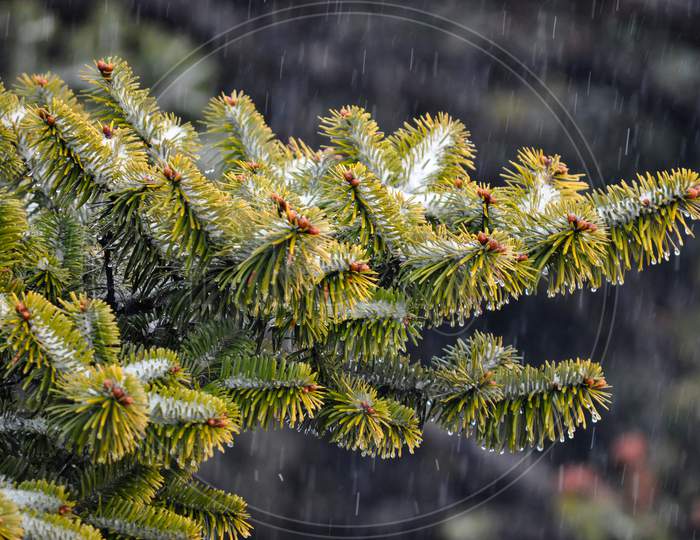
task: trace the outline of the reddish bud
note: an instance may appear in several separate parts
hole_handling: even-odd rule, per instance
[[[311,226],[307,228],[305,232],[308,234],[313,235],[318,235],[320,234],[320,230],[316,227],[315,226]]]
[[[567,215],[567,219],[568,223],[572,223],[574,224],[578,222],[578,217],[575,215],[571,213],[570,213]]]
[[[175,365],[171,367],[169,371],[173,374],[176,374],[180,372],[182,368],[178,365]]]
[[[641,204],[646,207],[650,206],[651,203],[649,198],[644,198],[641,200]]]
[[[454,178],[453,185],[458,189],[463,187],[464,183],[462,179],[460,178],[456,178],[455,180]]]
[[[492,204],[496,201],[495,200],[491,193],[488,189],[484,188],[478,188],[476,192],[478,196],[482,198],[485,204],[490,205],[488,204]]]
[[[366,414],[370,414],[371,415],[375,413],[375,409],[367,402],[363,400],[360,404],[361,408],[363,409]]]
[[[24,303],[20,302],[19,302],[15,305],[15,309],[18,314],[22,317],[24,321],[29,321],[31,317],[31,315],[28,309]]]
[[[297,221],[297,225],[300,229],[305,230],[309,228],[311,224],[307,217],[303,216],[301,216],[295,221]]]
[[[686,198],[691,199],[695,199],[697,198],[699,193],[697,189],[693,188],[689,188],[686,193]]]
[[[561,163],[556,167],[555,173],[558,175],[564,175],[568,174],[568,168],[565,164]]]
[[[247,168],[248,168],[252,171],[256,171],[262,168],[262,164],[258,162],[254,161],[250,161],[246,163]]]
[[[119,401],[122,405],[127,406],[127,407],[133,404],[134,400],[132,396],[124,395]]]
[[[105,379],[103,382],[103,387],[105,390],[109,390],[114,386],[114,382],[110,379]]]
[[[61,515],[65,515],[72,512],[72,510],[70,506],[63,504],[65,505],[61,505],[58,509],[58,513]]]
[[[350,115],[351,117],[351,112],[348,108],[344,107],[342,107],[339,112],[341,117],[346,118],[348,118]]]
[[[103,60],[98,60],[96,65],[103,77],[108,78],[113,71],[114,67],[112,63],[107,63]]]
[[[488,243],[488,249],[492,251],[495,251],[499,249],[500,245],[498,241],[494,239],[489,239],[487,245]]]
[[[33,74],[31,78],[32,82],[36,85],[41,87],[45,87],[48,83],[48,79],[40,75],[36,74]]]
[[[529,258],[527,254],[519,254],[516,258],[517,262],[523,262],[528,260]]]
[[[480,244],[485,245],[489,240],[489,238],[487,234],[482,231],[477,234],[477,239]]]
[[[54,126],[56,122],[56,120],[54,116],[50,114],[47,110],[42,108],[43,109],[38,109],[37,113],[40,118],[48,125],[50,126]]]
[[[225,95],[223,99],[226,104],[231,107],[235,107],[237,104],[237,99],[232,96],[226,95]]]
[[[165,177],[169,180],[173,182],[177,182],[181,180],[181,174],[178,172],[172,169],[170,166],[166,165],[163,169],[163,173]]]
[[[365,272],[370,270],[370,268],[368,264],[363,262],[352,262],[349,266],[350,271],[355,272]]]
[[[117,386],[112,388],[112,393],[113,397],[119,400],[123,398],[125,394],[124,390],[121,387]]]
[[[102,127],[102,131],[104,135],[107,139],[111,139],[114,133],[114,131],[110,125],[103,125]]]

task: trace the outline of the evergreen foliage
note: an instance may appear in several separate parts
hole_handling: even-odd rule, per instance
[[[406,355],[426,328],[458,323],[543,288],[551,295],[623,281],[625,273],[666,259],[681,246],[689,221],[700,217],[700,180],[694,171],[676,169],[593,190],[556,155],[524,148],[503,173],[504,184],[493,186],[471,179],[476,151],[463,124],[445,114],[425,115],[386,138],[368,112],[356,105],[335,110],[320,122],[328,146],[316,152],[300,140],[278,141],[248,96],[236,91],[213,99],[204,114],[206,134],[221,158],[212,170],[201,166],[199,136],[192,126],[163,111],[122,59],[104,58],[85,68],[89,91],[78,97],[53,73],[21,76],[13,91],[0,87],[0,442],[0,538],[242,538],[251,534],[245,502],[193,479],[201,462],[231,443],[242,429],[297,427],[364,455],[390,458],[414,451],[421,444],[423,424],[429,421],[476,440],[487,449],[512,451],[562,440],[599,418],[611,398],[601,366],[585,358],[525,366],[517,352],[493,335],[478,333],[447,348],[440,358],[413,360]]]

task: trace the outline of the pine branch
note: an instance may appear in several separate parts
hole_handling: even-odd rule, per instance
[[[137,449],[141,440],[144,436],[149,417],[149,405],[151,410],[150,417],[153,422],[153,397],[146,394],[141,383],[133,375],[126,373],[120,366],[112,365],[86,369],[59,380],[55,390],[56,402],[47,409],[51,420],[60,431],[62,439],[67,446],[79,452],[87,451],[97,463],[109,463],[120,459]]]
[[[321,118],[320,131],[331,140],[328,150],[341,156],[346,163],[360,163],[383,183],[388,183],[393,173],[390,162],[390,144],[368,112],[357,105],[330,111],[330,116]]]
[[[608,235],[593,206],[585,201],[563,200],[552,204],[543,212],[535,217],[529,216],[524,218],[524,222],[522,236],[537,270],[547,276],[549,294],[571,292],[587,284],[596,289],[601,285],[601,269],[605,264]]]
[[[272,166],[280,161],[281,155],[279,144],[270,128],[266,124],[264,118],[256,109],[252,101],[247,95],[234,90],[230,95],[222,94],[218,97],[211,99],[208,106],[203,113],[208,133],[213,135],[226,167],[230,168],[240,161],[257,163]]]
[[[579,193],[589,188],[588,184],[582,180],[583,175],[570,173],[568,167],[561,159],[560,155],[546,155],[542,150],[531,148],[523,148],[518,151],[517,160],[510,162],[512,169],[506,169],[502,175],[510,188],[507,193],[507,200],[525,214],[534,214],[544,212],[550,204],[566,200],[580,198]]]
[[[0,295],[0,319],[2,323],[0,328],[6,341],[1,347],[12,355],[12,362],[6,367],[11,370],[21,367],[29,380],[38,375],[35,371],[29,372],[30,368],[50,368],[53,377],[54,372],[65,373],[81,373],[92,361],[92,351],[86,347],[81,335],[66,315],[39,295],[30,292],[20,296],[13,294],[6,296]]]
[[[408,299],[397,291],[378,289],[370,300],[356,304],[340,321],[332,325],[328,342],[344,359],[370,360],[395,356],[406,351],[406,346],[409,340],[415,345],[419,336],[419,324],[409,305]]]
[[[180,360],[176,352],[163,348],[152,348],[150,349],[142,349],[127,356],[123,360],[123,369],[125,373],[133,375],[148,388],[169,387],[173,385],[185,384],[189,382],[189,375],[182,368]]]
[[[489,234],[482,232],[477,235],[467,233],[453,234],[443,229],[438,231],[434,238],[406,249],[406,259],[402,265],[404,271],[402,280],[409,289],[417,291],[421,302],[432,321],[438,323],[445,319],[462,322],[473,313],[479,314],[484,304],[489,309],[497,309],[512,298],[516,298],[532,286],[534,274],[530,263],[521,243],[502,232],[496,231]]]
[[[455,178],[468,179],[468,170],[474,170],[474,158],[476,150],[469,138],[470,134],[461,122],[455,120],[442,112],[433,117],[427,114],[414,120],[414,125],[407,123],[389,138],[397,164],[393,167],[398,173],[394,184],[407,193],[417,195],[451,186]]]
[[[683,243],[682,232],[692,235],[686,220],[689,218],[695,220],[700,217],[700,180],[696,172],[686,169],[678,169],[668,172],[660,172],[655,175],[638,175],[637,181],[630,183],[622,182],[592,193],[588,199],[595,207],[598,214],[608,228],[610,240],[605,253],[604,272],[607,278],[615,283],[622,283],[625,272],[633,267],[640,271],[645,265],[658,263],[669,258],[671,252],[678,253]]]
[[[87,524],[66,516],[41,513],[27,512],[22,514],[22,526],[24,533],[23,538],[35,539],[46,538],[69,538],[79,540],[102,540],[102,536],[98,530]]]
[[[336,166],[331,174],[324,177],[321,182],[321,199],[320,206],[328,213],[336,217],[340,238],[345,241],[363,246],[372,257],[380,257],[387,251],[397,251],[402,239],[402,220],[401,209],[396,198],[392,197],[387,187],[382,184],[377,177],[361,164],[355,164],[348,167]]]
[[[312,418],[322,403],[323,389],[317,382],[317,376],[306,363],[293,362],[267,355],[246,357],[232,357],[224,362],[221,377],[218,383],[240,408],[244,427],[260,426],[266,428],[274,424],[281,426],[288,424],[291,428],[308,418]]]
[[[175,387],[161,388],[148,394],[150,424],[146,433],[146,441],[140,447],[140,454],[148,463],[161,464],[168,464],[172,461],[182,466],[200,462],[214,454],[214,450],[223,450],[223,446],[231,443],[234,435],[240,431],[241,417],[238,407],[227,399],[200,391]]]
[[[17,506],[10,500],[0,493],[0,538],[11,540],[19,539],[23,537],[24,531],[22,527],[22,516],[19,512]]]
[[[202,536],[202,529],[195,521],[177,514],[167,509],[146,505],[132,501],[115,499],[101,507],[87,518],[88,522],[105,532],[109,537],[136,538],[147,540],[160,540],[164,538],[182,540],[199,540]]]
[[[327,435],[331,441],[344,448],[360,451],[364,455],[376,456],[384,458],[400,456],[405,445],[411,454],[421,441],[421,436],[418,421],[413,410],[389,399],[378,398],[376,390],[363,381],[342,376],[337,382],[337,386],[329,390],[325,403],[318,416],[318,425],[321,433]]]
[[[93,360],[101,364],[111,364],[116,362],[120,344],[119,331],[114,314],[108,303],[98,299],[89,299],[85,294],[77,295],[71,292],[70,301],[62,301],[63,309],[81,334],[86,344],[94,351]]]
[[[189,123],[182,124],[176,115],[161,113],[156,101],[145,89],[141,89],[138,79],[125,61],[117,57],[110,57],[96,61],[93,66],[86,66],[82,78],[91,85],[91,90],[86,93],[87,98],[98,107],[97,112],[104,123],[113,123],[125,129],[134,131],[149,150],[153,159],[158,162],[179,154],[194,157],[197,153],[199,144],[196,133]]]
[[[204,537],[219,540],[229,539],[248,538],[252,529],[248,522],[249,516],[246,503],[241,497],[210,487],[200,482],[188,480],[176,475],[171,475],[160,497],[167,508],[196,522],[201,526]]]

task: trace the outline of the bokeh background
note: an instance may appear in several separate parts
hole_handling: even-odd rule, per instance
[[[636,172],[682,166],[700,168],[698,113],[700,109],[700,2],[675,0],[484,1],[404,2],[401,9],[385,4],[323,3],[324,16],[305,17],[299,2],[200,0],[0,0],[0,77],[10,85],[19,73],[52,70],[79,89],[81,65],[103,55],[118,54],[130,61],[147,86],[155,85],[161,106],[193,121],[199,118],[209,96],[240,88],[249,93],[280,137],[298,136],[318,146],[317,117],[332,108],[355,102],[371,110],[384,130],[390,132],[415,115],[443,110],[466,122],[479,151],[475,177],[498,184],[500,171],[522,146],[537,146],[562,155],[572,168],[587,172],[593,186],[633,177]],[[629,276],[624,287],[582,292],[562,298],[531,297],[470,322],[467,328],[445,328],[427,335],[412,354],[423,360],[476,329],[494,331],[519,348],[528,362],[591,355],[603,362],[615,399],[603,421],[562,444],[518,455],[493,455],[471,442],[429,427],[420,451],[399,461],[369,460],[290,430],[248,433],[238,438],[234,447],[206,463],[200,475],[214,485],[237,492],[249,500],[258,538],[304,538],[539,539],[692,539],[700,537],[700,343],[700,244],[690,238],[681,254],[666,263]]]

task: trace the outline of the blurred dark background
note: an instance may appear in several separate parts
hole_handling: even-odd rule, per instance
[[[68,0],[62,1],[0,0],[0,74],[7,85],[21,72],[53,70],[78,89],[81,65],[105,54],[120,54],[130,61],[147,86],[154,86],[162,107],[195,121],[210,96],[236,88],[248,91],[281,139],[294,135],[318,146],[317,117],[332,108],[354,102],[369,108],[387,133],[413,116],[443,110],[465,121],[479,150],[477,178],[498,183],[501,169],[522,145],[562,154],[571,168],[586,172],[595,187],[648,171],[677,167],[700,168],[698,113],[700,105],[700,1],[669,0],[485,1],[408,2],[403,4],[330,2],[304,7],[300,3],[208,0]],[[614,404],[599,424],[560,445],[519,455],[492,455],[467,441],[428,427],[424,443],[415,455],[396,461],[369,460],[291,430],[242,434],[233,448],[209,461],[200,474],[213,484],[239,493],[250,502],[258,538],[305,538],[312,537],[458,539],[683,539],[700,537],[700,309],[695,292],[700,280],[700,246],[690,238],[681,255],[639,274],[630,274],[624,286],[552,299],[534,296],[471,322],[468,328],[428,334],[413,355],[429,358],[443,346],[476,329],[489,329],[520,348],[529,362],[589,355],[603,362],[614,391]]]

